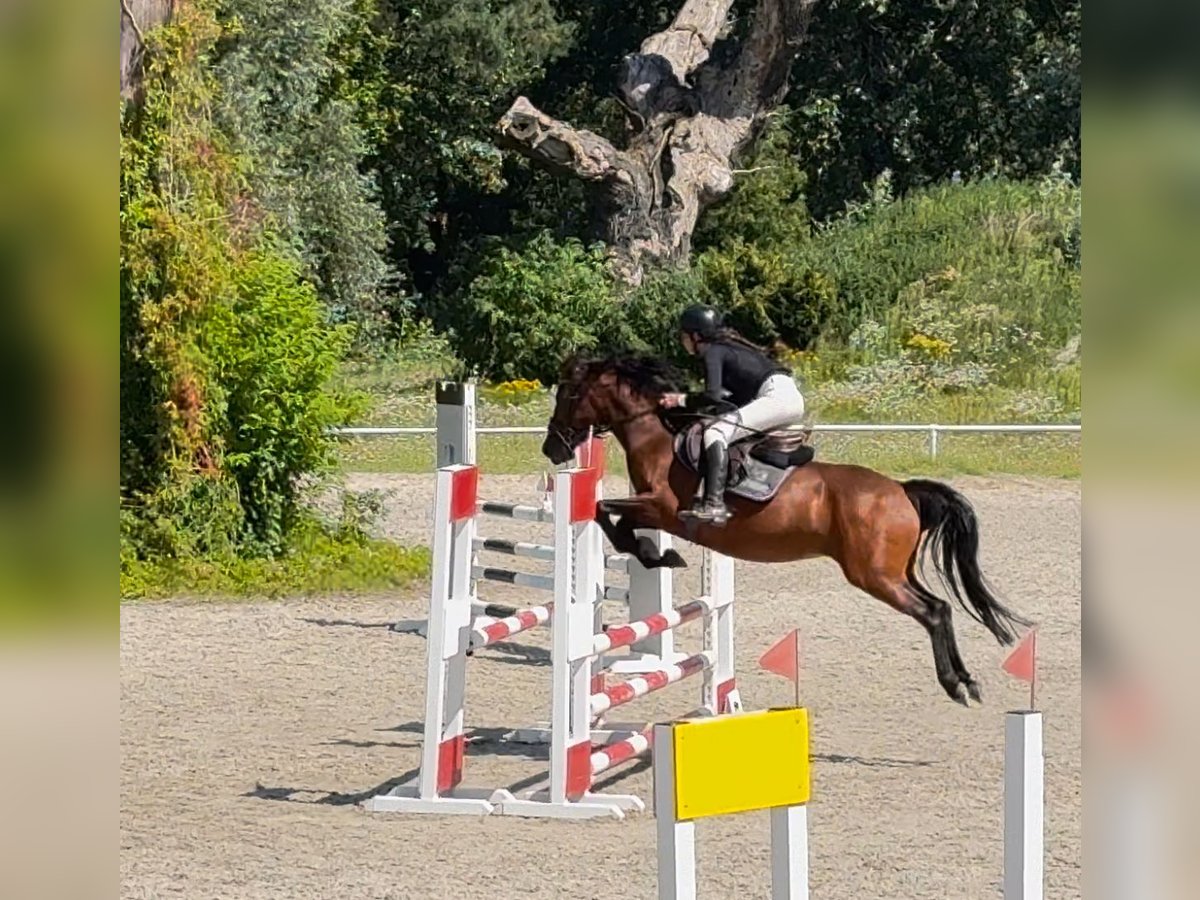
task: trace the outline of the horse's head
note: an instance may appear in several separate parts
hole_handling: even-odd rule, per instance
[[[657,413],[662,393],[678,389],[681,379],[669,365],[653,357],[633,356],[609,356],[592,359],[571,358],[563,365],[542,453],[557,466],[571,459],[575,449],[593,432],[597,433],[621,427],[648,414]]]

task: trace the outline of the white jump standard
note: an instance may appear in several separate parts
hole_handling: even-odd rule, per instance
[[[436,387],[437,467],[477,463],[477,445],[475,387],[473,383],[440,382]],[[648,570],[625,554],[605,555],[605,570],[628,574],[628,586],[605,584],[604,599],[629,604],[629,619],[637,619],[668,610],[672,604],[673,574],[670,568]],[[665,632],[640,641],[619,657],[604,660],[605,667],[615,673],[636,673],[656,670],[666,663],[678,662],[684,656],[675,652],[673,634]],[[548,507],[485,500],[479,502],[478,512],[482,515],[548,524],[553,522],[553,510]],[[553,546],[478,537],[473,545],[477,553],[490,552],[553,562]],[[638,534],[650,539],[661,554],[672,547],[672,536],[660,531],[642,531]],[[394,624],[393,631],[425,634],[428,625],[423,621],[405,621]],[[548,741],[548,732],[537,728],[520,730],[521,739],[532,742]],[[476,596],[474,601],[476,614],[511,613],[511,609],[485,607]],[[579,466],[603,469],[603,456],[601,452],[598,458],[579,459]],[[523,585],[550,590],[546,581],[533,586],[522,578]],[[596,535],[598,552],[603,553],[603,534]],[[503,577],[483,576],[483,580],[504,581]],[[478,584],[472,584],[472,595],[478,595]],[[579,448],[587,456],[592,447]],[[492,569],[492,575],[504,570]]]
[[[596,612],[604,592],[603,575],[606,564],[595,516],[599,471],[575,468],[557,475],[550,519],[554,522],[553,575],[509,581],[536,589],[552,588],[553,601],[499,618],[477,617],[473,609],[472,582],[482,574],[472,564],[478,541],[476,535],[478,470],[474,466],[452,465],[438,471],[429,628],[425,733],[419,780],[365,801],[370,810],[587,818],[599,816],[622,817],[625,811],[645,809],[640,797],[593,793],[594,778],[603,772],[649,751],[651,727],[644,724],[619,733],[597,733],[596,723],[606,712],[697,674],[703,676],[700,713],[709,715],[740,710],[733,668],[732,561],[706,553],[702,582],[704,596],[669,611],[596,633]],[[465,750],[465,668],[470,651],[547,623],[552,623],[552,707],[549,725],[550,763],[546,785],[517,795],[500,788],[470,790],[462,787]],[[596,663],[612,650],[629,646],[693,620],[704,621],[703,651],[612,686],[595,679]],[[508,541],[515,555],[527,549]]]

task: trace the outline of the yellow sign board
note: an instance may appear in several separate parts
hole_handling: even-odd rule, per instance
[[[807,709],[788,708],[685,721],[672,725],[676,790],[676,818],[684,820],[807,803],[810,795],[809,731]]]

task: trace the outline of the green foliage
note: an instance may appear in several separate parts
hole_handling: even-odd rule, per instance
[[[892,202],[884,190],[876,200],[826,228],[796,254],[796,265],[822,272],[836,283],[838,309],[823,337],[844,342],[863,320],[886,321],[897,302],[906,310],[931,291],[951,291],[951,305],[965,301],[991,303],[1009,310],[1024,326],[1061,345],[1078,329],[1080,318],[1080,274],[1058,247],[1079,216],[1079,190],[1061,180],[1051,179],[1040,185],[994,180],[958,185],[940,185]],[[951,270],[959,274],[944,278]]]
[[[325,389],[349,346],[350,332],[346,327],[332,329],[326,324],[324,311],[311,285],[296,278],[295,267],[277,255],[260,252],[244,256],[235,278],[235,293],[230,302],[219,306],[202,342],[213,362],[224,400],[224,467],[236,482],[249,529],[268,552],[280,546],[297,514],[297,492],[293,481],[298,475],[328,469],[332,446],[325,429],[353,418],[362,405]]]
[[[509,101],[542,74],[545,64],[566,49],[573,29],[558,19],[551,0],[412,0],[379,0],[378,51],[368,55],[353,72],[360,82],[381,84],[381,115],[376,121],[378,136],[366,162],[376,176],[389,223],[394,264],[411,275],[421,309],[428,310],[423,294],[441,283],[448,270],[465,265],[477,251],[479,235],[504,229],[504,212],[495,205],[506,186],[503,157],[494,142],[496,120]],[[442,297],[462,287],[461,283],[443,287]]]
[[[997,174],[1019,179],[1035,178],[1059,169],[1078,179],[1080,172],[1080,113],[1081,3],[1014,0],[983,4],[962,0],[934,3],[902,3],[883,0],[832,0],[817,11],[793,70],[788,104],[797,111],[794,147],[809,173],[809,207],[820,220],[842,212],[846,203],[863,198],[876,178],[890,171],[900,192],[948,179],[957,171],[966,179]]]
[[[455,349],[468,366],[482,375],[501,379],[534,378],[545,384],[555,383],[562,360],[572,353],[593,351],[607,339],[619,339],[613,284],[606,271],[602,247],[586,248],[576,240],[558,243],[545,234],[529,244],[523,253],[501,248],[488,257],[481,275],[472,282],[453,326]]]
[[[338,316],[371,323],[377,314],[388,269],[384,258],[387,228],[372,179],[359,171],[384,88],[379,79],[361,80],[364,57],[377,53],[372,25],[376,15],[375,0],[220,0],[221,19],[228,24],[213,63],[220,90],[214,108],[221,128],[233,138],[234,149],[253,163],[247,173],[251,189],[305,263],[304,274],[316,283],[326,303]]]
[[[689,358],[681,346],[677,329],[679,316],[688,305],[702,301],[706,296],[703,282],[697,269],[693,267],[686,270],[662,270],[649,272],[641,285],[627,296],[620,311],[621,324],[629,334],[626,345],[637,350],[656,353],[678,364],[686,364]]]
[[[353,399],[327,391],[326,384],[350,338],[348,327],[332,327],[313,287],[302,276],[300,262],[272,236],[270,216],[258,208],[242,174],[248,161],[233,152],[210,115],[218,90],[209,65],[220,28],[208,6],[191,4],[181,7],[173,24],[152,35],[142,103],[125,108],[121,136],[121,487],[123,552],[138,558],[269,554],[281,551],[298,514],[300,477],[329,467],[334,447],[325,430],[355,414]]]
[[[818,270],[799,266],[786,249],[770,245],[764,246],[734,241],[700,255],[698,262],[704,287],[706,301],[726,312],[729,323],[753,341],[765,344],[780,342],[793,347],[806,347],[816,341],[835,307],[836,293],[834,282]]]
[[[1079,193],[1069,183],[1051,177],[1038,185],[991,181],[968,185],[946,185],[891,202],[884,192],[844,220],[825,229],[796,256],[797,264],[829,273],[837,289],[837,315],[831,317],[816,353],[803,355],[797,362],[807,381],[817,384],[824,415],[923,418],[922,411],[938,396],[958,396],[973,404],[976,416],[1021,421],[1063,417],[1080,409],[1078,370],[1081,326],[1080,273],[1068,248],[1078,235]],[[972,417],[965,405],[960,414]]]
[[[127,543],[121,546],[120,590],[122,599],[153,599],[180,595],[211,597],[280,597],[322,593],[375,592],[405,587],[415,580],[429,576],[430,554],[425,548],[408,549],[368,537],[363,525],[379,512],[379,499],[347,492],[343,497],[343,519],[332,529],[308,515],[302,517],[290,534],[287,549],[275,559],[212,556],[201,558],[139,557]]]
[[[729,196],[705,212],[695,233],[694,246],[699,250],[739,242],[780,249],[793,248],[810,240],[812,225],[805,201],[807,177],[792,148],[795,114],[784,106],[774,114],[750,156],[744,162],[745,169],[735,174],[735,187]]]
[[[524,94],[549,113],[620,142],[628,117],[612,91],[621,58],[678,13],[679,0],[598,4],[579,0],[202,0],[176,6],[172,25],[149,36],[144,96],[121,109],[121,514],[123,591],[141,597],[183,587],[236,593],[298,590],[314,577],[325,586],[384,585],[415,570],[420,558],[366,540],[364,526],[322,526],[306,514],[301,489],[332,464],[328,426],[368,417],[352,389],[362,385],[377,402],[374,421],[431,421],[427,384],[468,371],[510,382],[486,396],[492,415],[517,417],[540,407],[541,394],[520,379],[552,384],[567,354],[630,346],[686,362],[674,331],[677,314],[688,302],[713,302],[753,340],[804,350],[791,357],[821,418],[1072,418],[1080,408],[1079,4],[1008,0],[985,7],[956,0],[932,5],[835,0],[819,9],[793,72],[791,94],[734,174],[737,189],[700,221],[691,269],[651,272],[636,290],[613,284],[602,247],[585,244],[595,222],[587,185],[545,173],[495,147],[495,122],[516,95]],[[429,448],[410,441],[403,452],[432,465]],[[353,338],[358,361],[335,374]],[[973,449],[964,467],[994,464]],[[358,456],[376,466],[388,450]],[[344,512],[356,522],[369,504]]]

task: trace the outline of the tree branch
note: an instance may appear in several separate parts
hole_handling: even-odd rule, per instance
[[[732,0],[688,0],[668,28],[647,38],[639,49],[642,56],[658,55],[665,59],[679,83],[685,82],[688,76],[708,59],[710,51],[726,23]]]
[[[143,47],[145,46],[145,41],[143,33],[135,17],[129,7],[127,0],[120,0],[120,7],[122,12],[128,20],[138,40],[138,44]]]
[[[627,179],[632,160],[602,137],[584,129],[576,129],[541,112],[526,97],[518,97],[498,124],[500,143],[559,174],[567,174],[592,182]]]
[[[688,0],[670,25],[662,31],[648,37],[637,52],[624,58],[620,89],[628,104],[647,122],[657,113],[694,112],[695,102],[691,99],[692,89],[688,83],[688,76],[708,60],[711,48],[723,30],[733,0]]]

